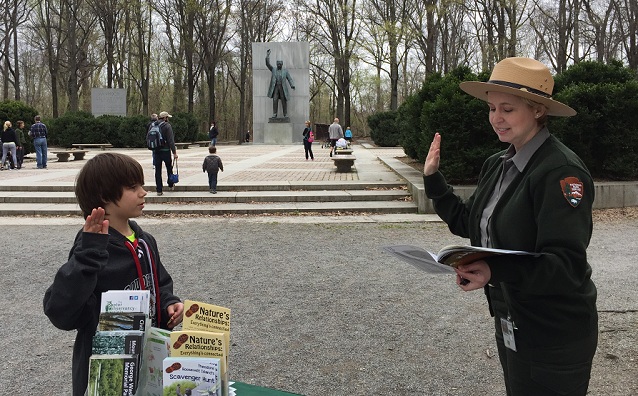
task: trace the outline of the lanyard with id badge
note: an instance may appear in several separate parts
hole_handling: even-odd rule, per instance
[[[508,291],[505,286],[506,285],[501,284],[501,288],[505,302],[508,308],[507,318],[500,318],[501,328],[505,347],[513,351],[517,351],[516,347],[514,331],[516,327],[513,321],[509,312],[510,308],[510,300]]]
[[[516,352],[517,351],[515,341],[514,330],[515,326],[509,315],[507,319],[503,318],[500,318],[502,334],[504,342],[505,347]]]

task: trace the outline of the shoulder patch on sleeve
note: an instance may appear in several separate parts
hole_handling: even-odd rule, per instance
[[[577,207],[581,201],[584,195],[584,187],[583,182],[576,177],[568,177],[560,181],[560,185],[563,195],[569,204],[573,207]]]

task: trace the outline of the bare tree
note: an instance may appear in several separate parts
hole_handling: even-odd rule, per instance
[[[589,0],[581,0],[587,17],[587,22],[591,32],[589,36],[591,45],[593,46],[595,55],[597,61],[602,62],[606,59],[609,59],[609,40],[608,31],[610,20],[614,20],[614,3],[610,2],[603,15],[596,12]]]
[[[524,14],[522,11],[526,6],[526,1],[521,2],[516,0],[477,0],[468,10],[470,14],[474,16],[477,39],[481,49],[481,62],[483,70],[489,70],[499,61],[504,58],[517,55],[518,33]]]
[[[560,73],[566,69],[573,53],[570,46],[574,45],[572,38],[574,26],[574,13],[572,3],[567,0],[560,0],[552,5],[544,4],[536,0],[530,21],[531,26],[535,31],[544,54],[546,55],[556,72]]]
[[[439,39],[439,61],[436,66],[437,69],[445,73],[461,65],[468,63],[471,52],[470,45],[469,34],[466,30],[465,26],[465,7],[458,2],[453,1],[443,2],[441,9],[441,15],[440,20],[437,24],[439,31],[438,35]]]
[[[437,56],[437,48],[439,29],[438,0],[418,0],[411,19],[412,28],[415,31],[413,40],[418,50],[417,54],[421,62],[424,66],[426,75],[436,72],[435,67]]]
[[[188,109],[189,113],[193,111],[193,97],[196,80],[199,71],[194,69],[196,66],[194,60],[194,28],[196,8],[191,6],[188,0],[155,0],[154,8],[161,18],[165,27],[162,32],[166,35],[166,51],[168,55],[165,60],[163,53],[160,61],[169,65],[173,82],[173,88],[172,111],[182,111]],[[187,105],[183,106],[185,97]]]
[[[382,73],[390,74],[389,70],[385,67],[388,63],[388,54],[386,50],[386,31],[381,27],[379,22],[374,22],[379,17],[373,11],[373,9],[364,5],[363,8],[365,10],[362,15],[363,22],[362,27],[363,33],[358,43],[364,52],[370,55],[369,61],[366,57],[362,57],[362,61],[372,66],[375,72],[375,77],[372,82],[375,88],[375,109],[378,113],[384,110],[382,85],[383,77]]]
[[[396,110],[398,106],[399,57],[399,46],[403,44],[404,39],[409,30],[409,18],[412,11],[412,1],[404,0],[367,0],[363,7],[367,11],[365,20],[368,26],[375,26],[375,32],[382,33],[382,37],[387,41],[388,48],[387,61],[389,65],[390,91],[390,110]],[[377,74],[381,70],[377,62]],[[378,63],[379,57],[376,58]]]
[[[59,102],[60,96],[58,88],[60,87],[62,46],[66,40],[66,32],[62,27],[67,9],[62,6],[62,0],[56,3],[56,0],[45,0],[36,7],[34,30],[38,38],[39,50],[43,52],[44,57],[49,72],[52,108],[52,117],[59,117]]]
[[[93,42],[93,30],[97,22],[97,18],[86,6],[83,0],[62,0],[61,6],[64,10],[62,13],[62,28],[65,32],[65,46],[63,46],[64,56],[62,59],[65,63],[66,78],[66,82],[65,86],[68,99],[68,110],[77,112],[80,108],[80,92],[83,87],[88,88],[90,74],[93,73],[91,69],[97,67],[89,60],[90,47]]]
[[[617,27],[620,40],[630,68],[638,71],[638,2],[635,0],[612,0],[610,6],[612,3],[618,16]]]
[[[354,55],[356,41],[360,31],[360,22],[357,18],[356,0],[315,0],[311,3],[304,0],[298,0],[297,5],[298,9],[317,22],[312,36],[324,54],[330,54],[334,62],[335,75],[326,75],[333,80],[336,93],[336,116],[346,124],[350,125],[350,109],[351,105],[350,82],[350,72],[351,62]]]
[[[124,31],[127,36],[127,41],[129,44],[127,47],[129,55],[128,59],[127,74],[131,81],[132,80],[139,93],[141,101],[141,112],[145,115],[149,115],[149,101],[151,50],[151,40],[153,33],[151,19],[151,9],[149,4],[138,0],[130,3],[127,10],[127,20],[126,27]]]
[[[117,79],[118,87],[122,88],[123,80],[118,65],[124,65],[124,59],[116,59],[116,49],[121,41],[120,32],[123,30],[121,24],[126,5],[123,0],[87,0],[87,4],[94,13],[98,19],[103,35],[104,55],[106,59],[106,68],[107,88],[114,88],[114,79]]]
[[[21,99],[21,87],[18,45],[18,39],[20,26],[26,22],[28,17],[26,0],[6,0],[3,2],[2,15],[0,21],[0,32],[3,36],[2,45],[0,49],[0,57],[2,61],[0,67],[4,79],[3,90],[3,98],[8,100],[9,94],[9,84],[13,85],[14,97],[17,101]]]
[[[233,22],[238,27],[239,35],[234,37],[234,45],[236,58],[235,67],[229,67],[229,75],[239,92],[239,120],[236,132],[236,137],[239,142],[243,142],[245,133],[249,126],[248,113],[252,109],[251,80],[252,50],[252,42],[267,41],[274,37],[279,21],[285,10],[282,4],[260,0],[238,0],[238,8]]]
[[[216,70],[227,50],[226,45],[229,38],[229,33],[227,29],[231,8],[231,0],[203,0],[198,3],[197,16],[195,20],[197,42],[202,44],[197,46],[196,50],[199,54],[201,65],[205,75],[208,89],[208,120],[217,120],[216,113],[215,87],[216,79]]]

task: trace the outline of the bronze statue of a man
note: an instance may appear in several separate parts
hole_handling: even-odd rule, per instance
[[[268,48],[266,58],[266,65],[271,72],[271,78],[267,96],[273,99],[273,118],[276,118],[278,113],[278,103],[280,99],[282,103],[283,116],[287,118],[287,102],[289,98],[289,92],[285,82],[287,79],[291,88],[295,90],[294,82],[287,69],[283,69],[283,61],[279,60],[276,61],[276,70],[270,63],[270,50]]]

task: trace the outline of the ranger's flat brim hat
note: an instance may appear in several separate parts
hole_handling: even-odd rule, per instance
[[[554,80],[548,68],[542,63],[530,58],[520,57],[513,57],[504,59],[495,66],[488,82],[469,81],[460,83],[460,88],[465,92],[486,102],[488,92],[502,92],[525,98],[544,105],[548,108],[548,115],[565,117],[576,115],[576,111],[567,105],[552,99],[552,93],[554,85]]]

